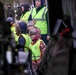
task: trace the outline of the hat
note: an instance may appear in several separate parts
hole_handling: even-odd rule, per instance
[[[8,17],[6,21],[9,22],[13,22],[14,21],[12,17]]]
[[[29,26],[34,26],[34,22],[32,21],[31,21],[26,25]]]
[[[24,22],[20,22],[18,23],[21,30],[21,33],[27,33],[27,24]]]
[[[33,27],[33,29],[29,31],[29,35],[31,36],[34,35],[34,37],[32,37],[32,41],[36,42],[40,37],[41,39],[40,29],[35,27],[34,29]]]
[[[41,32],[39,28],[36,27],[34,28],[28,32],[30,33],[29,34],[33,35],[40,34],[40,32]]]

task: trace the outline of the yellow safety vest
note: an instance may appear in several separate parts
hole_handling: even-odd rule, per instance
[[[29,46],[32,40],[31,39],[29,35],[27,34],[21,34],[24,38],[26,42],[26,43],[24,47],[24,51],[27,52],[29,51]]]
[[[42,40],[41,39],[39,40],[34,44],[33,45],[31,44],[30,43],[29,48],[32,52],[32,60],[36,60],[40,59],[41,55],[40,47],[40,43]]]
[[[14,25],[12,25],[11,30],[11,31],[14,35],[14,39],[17,45],[18,41],[18,36],[16,34],[16,29]]]
[[[47,9],[48,8],[44,7],[36,14],[36,8],[33,8],[32,11],[31,16],[32,14],[32,19],[36,21],[36,22],[35,26],[41,30],[41,34],[47,34],[47,28],[46,15]]]
[[[26,12],[23,16],[23,14],[21,15],[20,20],[24,21],[24,22],[28,23],[28,19],[30,14],[30,11]]]

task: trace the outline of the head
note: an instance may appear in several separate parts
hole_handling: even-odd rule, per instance
[[[19,35],[23,33],[26,34],[27,32],[27,24],[24,22],[20,22],[16,23],[16,31],[17,35]]]
[[[30,6],[28,4],[25,4],[21,5],[21,8],[22,12],[26,12],[29,11]]]
[[[29,34],[32,40],[35,41],[37,41],[40,37],[41,39],[40,31],[41,30],[35,27],[33,29],[29,31]]]
[[[10,4],[9,3],[7,7],[10,8],[13,6]]]
[[[32,30],[34,27],[34,23],[35,22],[31,21],[27,24],[28,30],[28,31]]]
[[[35,6],[38,8],[44,5],[44,4],[43,0],[35,0]]]
[[[10,22],[11,26],[14,22],[14,19],[12,17],[8,17],[6,21],[9,22]]]

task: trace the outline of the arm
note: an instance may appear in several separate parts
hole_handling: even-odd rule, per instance
[[[40,43],[40,48],[41,56],[39,60],[38,59],[37,64],[40,64],[41,61],[45,51],[46,47],[45,43],[42,41]]]
[[[46,48],[46,44],[42,41],[40,43],[40,47],[41,55],[43,56],[44,53]]]
[[[41,57],[40,58],[36,63],[37,67],[39,65],[42,59],[42,57],[44,54],[46,47],[45,43],[42,41],[41,40],[40,45]]]
[[[19,51],[24,51],[24,48],[26,41],[23,36],[20,36],[18,40],[19,46],[18,50],[19,48]]]
[[[49,19],[49,15],[47,10],[46,16],[47,28],[47,34],[48,32],[47,40],[51,39],[50,38],[50,28]]]

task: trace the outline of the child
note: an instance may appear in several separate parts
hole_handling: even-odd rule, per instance
[[[31,29],[29,33],[31,38],[32,38],[32,41],[30,45],[29,46],[30,51],[31,49],[32,55],[32,68],[34,69],[35,68],[36,70],[41,61],[41,59],[43,55],[46,48],[46,46],[43,40],[41,40],[40,30],[39,29],[35,27],[34,29],[33,27],[32,31]]]
[[[16,24],[16,33],[18,37],[18,39],[19,51],[26,51],[28,50],[29,44],[31,42],[31,38],[27,35],[27,24],[24,22],[20,22]],[[25,47],[25,50],[24,49]]]
[[[35,22],[32,21],[28,22],[27,26],[28,30],[28,34],[29,32],[29,31],[33,29],[35,26],[34,27],[34,23]]]

